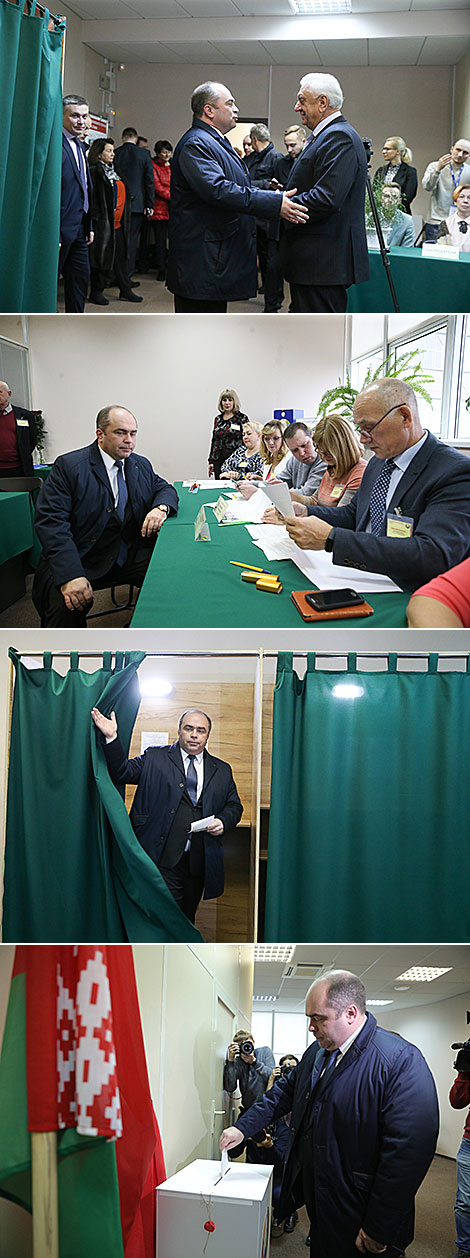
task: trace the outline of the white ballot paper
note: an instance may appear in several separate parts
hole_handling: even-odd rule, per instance
[[[191,833],[201,831],[207,829],[208,825],[215,821],[215,814],[196,821],[191,824]]]
[[[291,559],[308,581],[322,589],[332,589],[344,587],[355,588],[362,593],[373,593],[397,591],[401,588],[389,578],[381,574],[333,564],[333,556],[330,552],[302,550],[289,537],[284,526],[277,525],[248,525],[247,529],[253,541],[263,552],[269,561],[285,559]]]
[[[242,523],[256,523],[260,522],[267,507],[265,496],[260,489],[246,501],[241,494],[237,494],[230,495],[227,505],[227,516]]]
[[[221,1154],[220,1172],[221,1178],[225,1175],[230,1168],[230,1166],[227,1149],[224,1149]]]
[[[266,495],[282,516],[290,516],[294,515],[294,507],[287,484],[282,481],[275,483],[263,483],[262,488],[263,493]]]
[[[194,484],[201,489],[234,489],[235,485],[233,481],[227,480],[217,480],[213,478],[201,480],[197,479],[193,480],[186,480],[182,483],[184,488],[192,488]]]

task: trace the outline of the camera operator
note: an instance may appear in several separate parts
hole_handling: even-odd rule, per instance
[[[228,1093],[233,1093],[239,1087],[241,1095],[240,1115],[257,1101],[261,1099],[267,1087],[271,1074],[275,1067],[275,1060],[271,1050],[267,1045],[255,1049],[254,1039],[250,1031],[240,1030],[235,1035],[233,1040],[228,1047],[224,1070],[223,1082],[224,1088]],[[237,1158],[246,1146],[246,1162],[258,1162],[263,1159],[258,1156],[258,1136],[250,1138],[242,1148],[237,1149]],[[259,1133],[260,1141],[264,1140],[265,1133]]]
[[[455,1208],[455,1217],[457,1241],[456,1258],[470,1258],[470,1109],[466,1117],[464,1132],[457,1156],[457,1190]],[[460,1046],[454,1065],[458,1072],[457,1077],[450,1090],[449,1099],[451,1106],[455,1109],[462,1109],[470,1104],[470,1040]]]

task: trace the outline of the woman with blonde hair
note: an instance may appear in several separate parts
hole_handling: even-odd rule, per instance
[[[236,391],[230,388],[222,390],[217,404],[218,412],[214,421],[208,462],[209,466],[209,476],[219,480],[222,465],[241,443],[243,435],[243,424],[248,421],[248,416],[241,411],[239,399]]]
[[[246,421],[243,426],[243,432],[242,443],[223,463],[220,474],[220,479],[241,480],[248,476],[263,477],[263,463],[260,455],[261,425],[253,421]]]
[[[470,185],[462,184],[454,190],[453,195],[455,210],[440,223],[437,235],[438,243],[457,247],[460,252],[470,252]]]
[[[411,165],[412,159],[412,152],[407,146],[403,138],[399,136],[391,136],[385,142],[383,148],[384,163],[375,173],[373,179],[373,190],[377,191],[382,184],[392,182],[398,184],[402,191],[402,208],[406,214],[411,214],[410,205],[416,195],[418,184],[417,169]]]
[[[312,434],[312,439],[319,454],[326,464],[326,469],[318,489],[312,496],[304,496],[300,492],[290,491],[293,501],[304,505],[337,506],[340,502],[343,507],[351,500],[359,486],[366,466],[366,462],[358,436],[351,422],[339,414],[333,413],[321,419],[317,424]]]
[[[263,469],[261,475],[255,478],[266,481],[275,480],[281,471],[283,471],[290,456],[290,452],[284,440],[284,429],[279,420],[273,420],[266,423],[263,427],[261,432],[260,455],[263,462]],[[247,500],[256,492],[256,487],[249,483],[253,476],[240,483],[240,491]]]

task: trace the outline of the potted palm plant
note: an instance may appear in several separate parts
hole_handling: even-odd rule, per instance
[[[327,414],[334,411],[352,420],[354,402],[359,392],[374,380],[384,376],[397,378],[409,384],[417,394],[431,404],[432,400],[426,386],[433,382],[434,377],[426,373],[421,363],[420,351],[416,349],[403,353],[394,361],[394,353],[389,354],[374,371],[369,367],[360,388],[352,387],[349,370],[346,371],[346,382],[339,380],[337,385],[325,391],[317,409],[318,418],[322,418]]]

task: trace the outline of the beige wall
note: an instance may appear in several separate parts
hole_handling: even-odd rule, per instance
[[[455,122],[453,139],[470,138],[470,50],[459,62],[456,67],[455,86]]]
[[[88,101],[92,113],[101,113],[102,92],[99,86],[99,77],[105,67],[103,58],[83,44],[81,36],[82,21],[74,12],[61,5],[61,12],[66,16],[67,20],[63,83],[64,94],[74,94],[83,95]]]
[[[312,317],[293,316],[288,320],[255,320],[245,315],[224,320],[212,315],[197,321],[175,316],[122,316],[106,320],[94,316],[56,316],[28,318],[33,407],[43,408],[47,428],[46,455],[51,461],[61,452],[79,447],[94,439],[94,420],[100,407],[116,401],[134,411],[139,423],[138,451],[150,457],[160,474],[171,480],[206,476],[210,436],[220,390],[231,386],[239,393],[242,410],[252,418],[264,422],[276,407],[294,406],[313,416],[323,391],[337,380],[343,368],[344,320],[342,316]]]
[[[139,945],[134,947],[134,960],[151,1090],[161,1134],[168,1176],[197,1157],[209,1158],[213,1156],[212,1126],[213,1110],[218,1109],[226,1044],[216,1043],[217,1004],[219,1000],[233,1017],[233,1026],[249,1025],[253,988],[253,950],[251,946],[228,945],[189,947],[182,945]],[[0,1253],[3,1258],[31,1258],[31,1221],[27,1213],[3,1199],[0,1203]],[[2,1038],[14,949],[5,945],[0,951],[0,1042]]]
[[[413,151],[413,161],[420,177],[429,162],[449,148],[451,123],[452,69],[448,67],[385,66],[381,67],[331,67],[331,72],[338,77],[345,95],[344,112],[359,133],[372,139],[373,151],[372,172],[382,163],[382,144],[389,134],[402,134]],[[247,66],[173,65],[128,65],[126,71],[118,76],[116,133],[120,134],[122,126],[133,125],[149,137],[152,146],[156,138],[167,138],[174,144],[191,122],[189,102],[193,87],[208,78],[223,79],[235,94],[242,116],[250,118],[268,115],[269,93],[269,66]],[[283,150],[283,134],[285,127],[296,119],[293,109],[300,77],[308,70],[308,66],[275,66],[272,71],[271,132],[275,146]],[[420,190],[412,208],[415,214],[426,213],[429,196]]]

